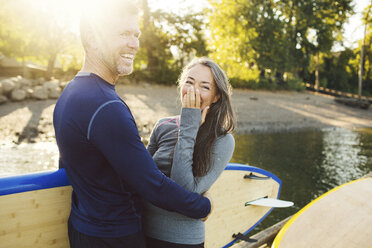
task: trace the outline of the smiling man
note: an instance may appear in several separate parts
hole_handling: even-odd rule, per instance
[[[188,192],[173,182],[160,172],[140,139],[134,119],[128,107],[115,91],[115,82],[120,75],[129,75],[133,69],[133,60],[138,49],[140,32],[138,22],[138,11],[131,1],[100,1],[102,5],[94,15],[90,13],[83,16],[81,22],[81,38],[85,53],[84,67],[66,87],[56,104],[53,121],[57,143],[60,153],[60,167],[65,169],[73,189],[71,209],[68,230],[71,248],[117,247],[138,248],[145,247],[141,224],[141,197],[159,207],[194,218],[204,218],[209,214],[211,207],[209,200],[195,193]]]

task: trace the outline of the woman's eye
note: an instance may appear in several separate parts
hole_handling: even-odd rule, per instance
[[[207,86],[203,86],[204,89],[209,90],[211,89]]]
[[[186,84],[192,84],[194,83],[190,81],[186,81]]]

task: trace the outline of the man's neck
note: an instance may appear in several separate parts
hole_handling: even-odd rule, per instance
[[[81,72],[86,72],[93,73],[97,75],[109,83],[113,85],[115,85],[116,80],[118,79],[118,75],[115,74],[106,66],[104,62],[99,59],[92,59],[86,56],[84,64],[81,70]]]

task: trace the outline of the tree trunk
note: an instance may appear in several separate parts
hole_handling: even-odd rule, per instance
[[[367,52],[365,55],[365,57],[364,64],[367,59],[367,57],[370,65],[372,61],[371,56],[371,54]],[[369,66],[368,68],[367,66],[367,71],[365,73],[365,77],[367,80],[370,76],[371,72],[371,66]],[[367,82],[369,81],[366,81],[363,86],[364,89],[368,89],[368,87]],[[366,46],[368,47],[370,46],[370,42],[369,45]]]
[[[320,84],[319,81],[319,51],[317,51],[316,56],[316,64],[315,79],[315,87],[316,91],[319,91]]]
[[[52,54],[54,55],[51,55],[48,61],[48,64],[46,74],[46,80],[50,80],[53,75],[54,71],[55,62],[56,60],[57,54]]]
[[[27,69],[25,61],[25,59],[22,55],[22,76],[25,78],[29,77],[28,76]]]
[[[367,27],[368,22],[366,21],[365,26],[364,32],[364,36],[362,45],[360,55],[360,63],[358,75],[358,95],[359,99],[361,99],[362,93],[362,82],[363,78],[364,60],[364,55],[365,41],[366,37]],[[367,15],[366,20],[368,20],[368,18],[369,12],[370,8],[367,13]]]
[[[151,28],[152,26],[150,18],[150,10],[148,4],[148,0],[142,0],[143,18],[143,30],[142,28],[143,34],[143,46],[146,50],[147,58],[148,59],[147,68],[148,68],[150,72],[158,63],[157,59],[154,55],[154,51],[155,49],[152,44],[153,40],[153,34]]]

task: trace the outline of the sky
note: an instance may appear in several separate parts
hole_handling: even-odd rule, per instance
[[[354,48],[358,47],[358,40],[363,39],[364,30],[364,26],[361,20],[362,16],[362,12],[365,8],[372,0],[354,0],[356,14],[351,17],[348,22],[344,26],[345,30],[344,37],[344,45],[350,48]],[[160,9],[177,14],[181,14],[186,13],[191,10],[194,12],[201,11],[204,7],[208,7],[208,3],[207,0],[148,0],[149,5],[152,10]],[[47,2],[49,6],[51,6],[58,10],[55,12],[58,13],[63,17],[61,18],[66,17],[66,13],[72,16],[76,16],[76,19],[74,18],[71,29],[78,33],[78,13],[81,8],[84,3],[91,1],[102,1],[100,0],[67,0],[63,1],[57,0],[31,0],[44,6]],[[343,47],[337,46],[332,50],[341,50]],[[71,6],[75,6],[75,8],[71,8]]]
[[[346,47],[355,48],[358,46],[358,40],[362,39],[364,35],[364,26],[361,19],[362,19],[362,13],[364,9],[369,5],[367,4],[371,4],[371,0],[354,0],[355,6],[354,11],[357,13],[351,17],[350,16],[349,22],[345,24],[344,29],[345,27],[344,42]]]

